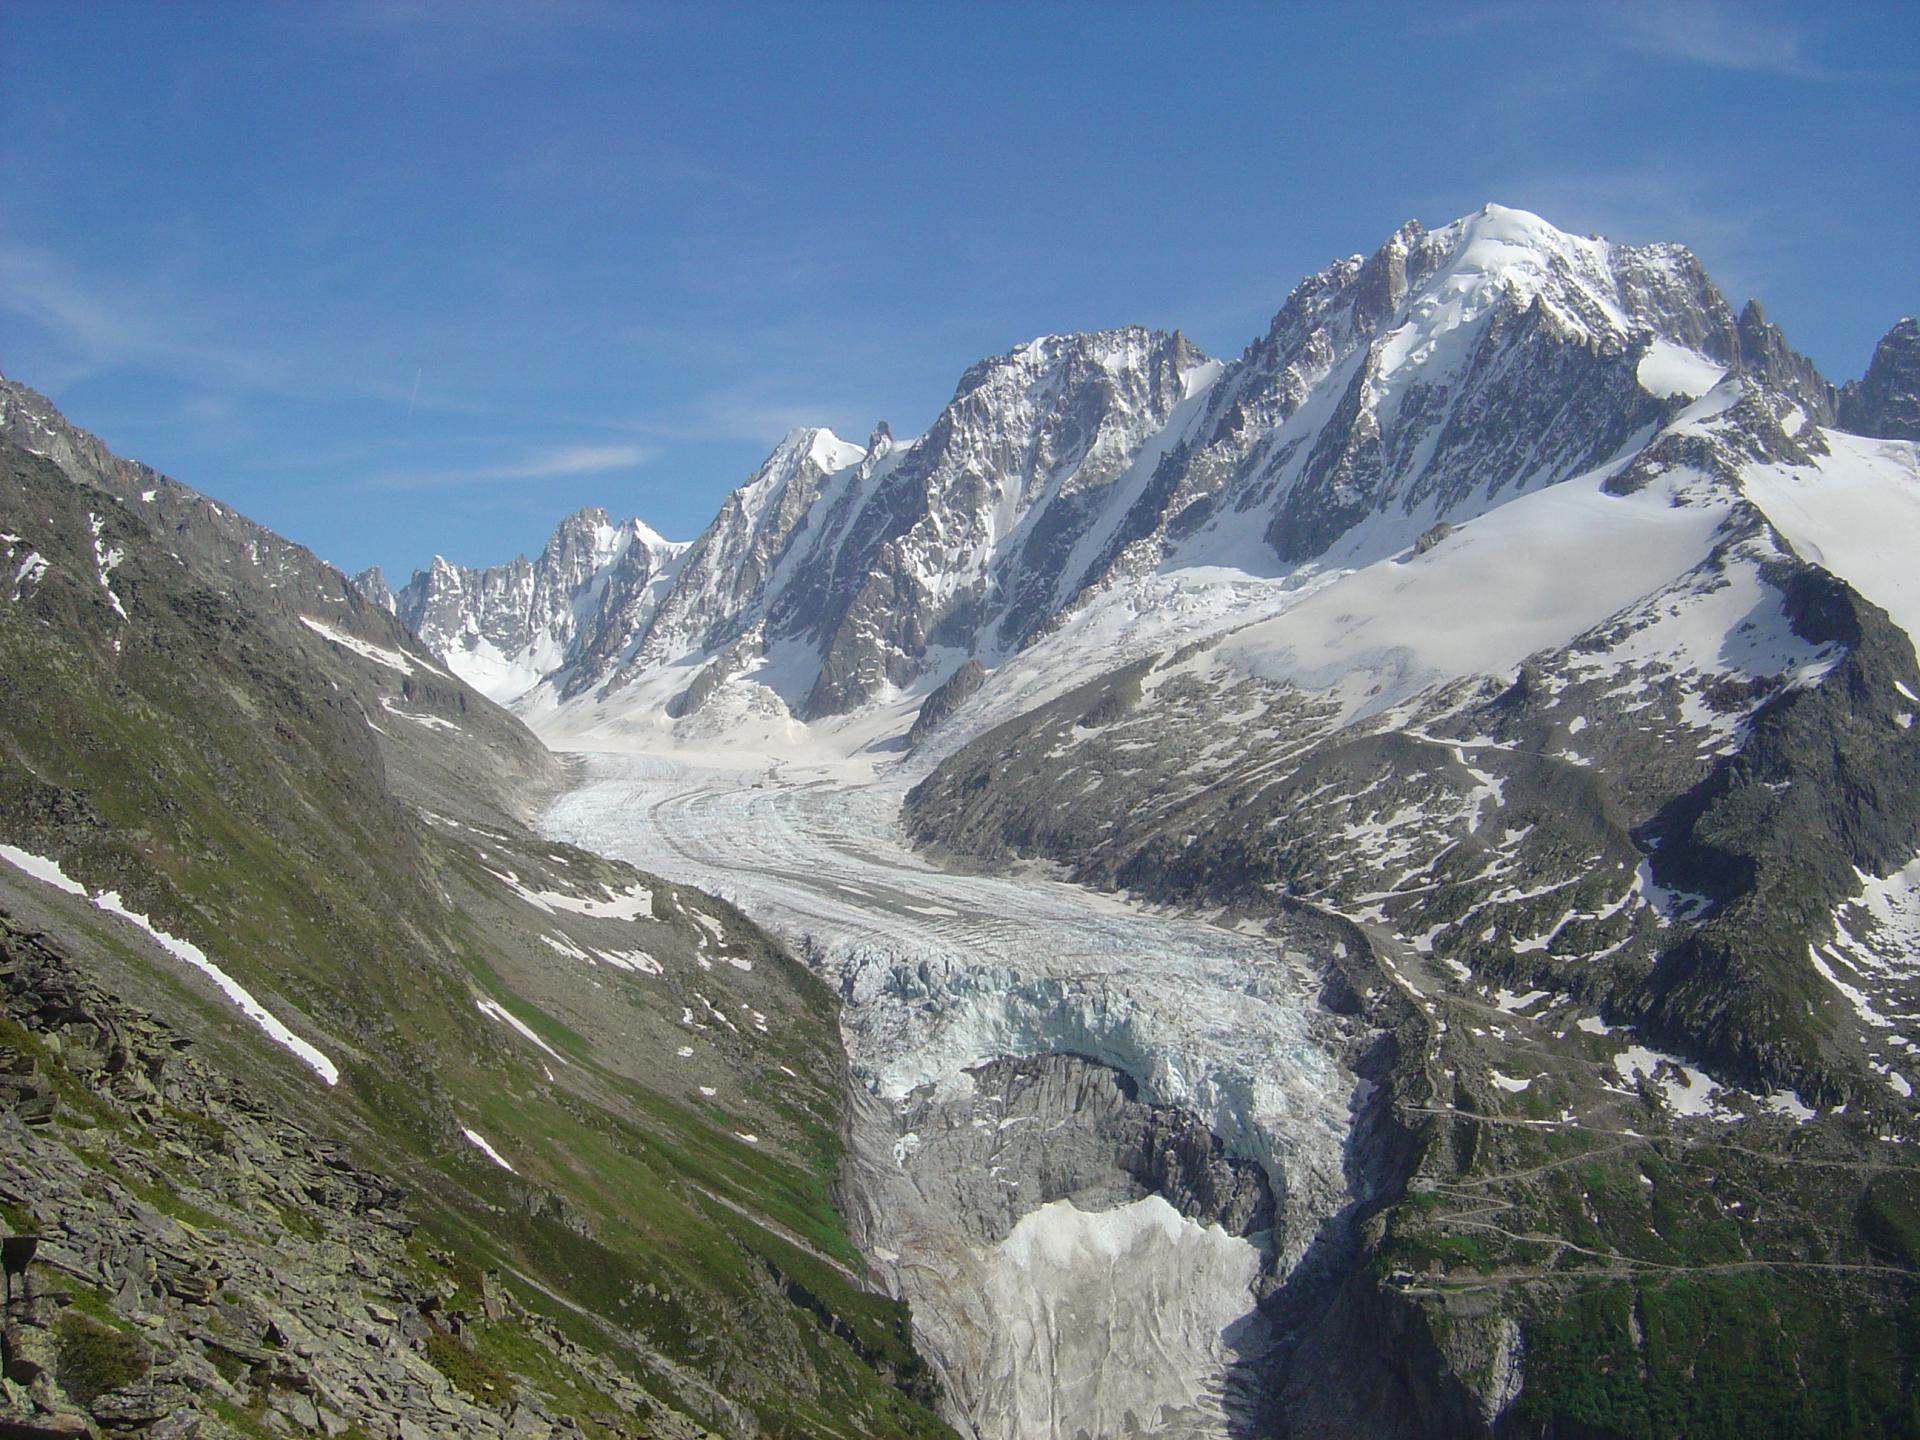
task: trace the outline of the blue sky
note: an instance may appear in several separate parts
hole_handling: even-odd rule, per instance
[[[1621,240],[1679,239],[1697,250],[1736,304],[1753,294],[1834,380],[1860,373],[1879,334],[1920,302],[1920,8],[1711,4],[1262,5],[650,5],[557,3],[123,4],[0,0],[0,365],[126,453],[225,500],[349,569],[378,561],[399,577],[437,551],[468,564],[535,552],[563,513],[594,503],[689,539],[788,427],[822,422],[859,441],[880,417],[909,434],[931,421],[967,364],[1040,333],[1134,323],[1180,328],[1211,354],[1237,355],[1303,274],[1377,243],[1409,217],[1437,225],[1494,199]]]

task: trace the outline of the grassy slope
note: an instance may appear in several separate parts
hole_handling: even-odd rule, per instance
[[[637,882],[631,871],[532,836],[491,771],[536,775],[544,762],[517,724],[418,659],[410,676],[329,643],[298,620],[303,611],[393,649],[403,644],[387,620],[338,586],[248,584],[244,565],[186,564],[168,552],[199,500],[173,491],[174,518],[157,526],[132,503],[77,486],[47,462],[0,441],[0,530],[14,536],[6,583],[31,548],[49,567],[0,605],[0,839],[60,860],[70,874],[196,943],[341,1067],[341,1086],[329,1093],[195,978],[119,924],[71,901],[49,910],[106,982],[208,1040],[208,1050],[316,1129],[349,1136],[364,1162],[401,1180],[443,1245],[477,1268],[491,1267],[674,1404],[724,1420],[708,1384],[771,1433],[936,1433],[904,1313],[838,1268],[854,1258],[826,1195],[835,1155],[841,1061],[830,996],[726,906],[656,884],[655,922],[610,921],[540,910],[494,877],[510,870],[529,886],[594,897]],[[644,944],[667,974],[635,975],[557,954],[550,941],[616,950]],[[736,1016],[764,1014],[769,1030],[690,1032],[678,1022],[696,990]],[[724,924],[726,946],[755,967],[702,969],[695,908]],[[479,996],[504,1004],[570,1062],[563,1065],[476,1010]],[[90,515],[121,559],[110,575],[124,621],[99,578]],[[462,1125],[484,1134],[521,1173],[494,1168],[459,1136]],[[9,869],[0,881],[30,905],[51,902]],[[684,1075],[668,1068],[686,1039],[700,1048]],[[691,1080],[726,1081],[709,1100]]]

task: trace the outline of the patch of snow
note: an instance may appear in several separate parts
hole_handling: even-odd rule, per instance
[[[303,624],[326,639],[357,655],[404,675],[413,675],[417,668],[416,663],[403,652],[374,644],[325,622],[303,615],[299,618]]]
[[[1910,638],[1920,637],[1920,569],[1897,537],[1920,534],[1920,462],[1914,446],[1825,431],[1831,454],[1818,458],[1813,468],[1775,465],[1749,467],[1742,475],[1743,488],[1802,556],[1844,578],[1871,601],[1885,609]]]
[[[68,877],[57,861],[35,855],[10,845],[0,844],[0,858],[31,877],[69,894],[85,898],[88,893],[82,885]]]
[[[1662,886],[1653,879],[1651,859],[1643,859],[1637,868],[1632,889],[1666,924],[1698,918],[1712,903],[1709,897]]]
[[[441,717],[415,713],[402,709],[391,697],[383,696],[380,701],[382,708],[388,713],[408,720],[427,728],[459,734],[462,728],[456,724]]]
[[[109,547],[103,540],[104,521],[90,512],[88,518],[92,534],[98,580],[106,594],[113,609],[123,622],[128,620],[127,612],[111,585],[111,574],[124,558],[124,551],[118,547]]]
[[[498,1003],[490,999],[476,998],[475,1004],[480,1013],[509,1027],[557,1061],[563,1064],[569,1063],[533,1030]]]
[[[592,964],[597,963],[593,954],[564,934],[541,934],[537,938],[542,944],[564,956]]]
[[[1891,1028],[1893,1022],[1878,1012],[1869,997],[1859,988],[1843,980],[1822,955],[1819,947],[1809,944],[1810,960],[1815,970],[1846,999],[1860,1017],[1868,1026],[1879,1029]]]
[[[1636,1077],[1661,1096],[1676,1115],[1703,1116],[1712,1114],[1714,1094],[1720,1088],[1703,1072],[1690,1067],[1678,1058],[1638,1045],[1630,1045],[1613,1057],[1613,1065],[1623,1082],[1631,1084]]]
[[[684,912],[716,947],[721,949],[725,948],[725,929],[718,920],[690,907],[682,906]]]
[[[626,921],[655,918],[652,907],[652,891],[636,883],[624,891],[610,892],[607,900],[576,896],[553,890],[535,890],[523,885],[513,871],[496,871],[489,868],[488,873],[512,890],[519,898],[536,908],[550,914],[563,911],[596,919]]]
[[[146,916],[125,909],[118,892],[108,891],[93,898],[91,903],[104,912],[121,917],[143,930],[170,954],[206,974],[231,1001],[272,1040],[311,1068],[330,1087],[337,1085],[340,1073],[332,1061],[320,1050],[296,1034],[255,999],[248,990],[222,970],[193,943],[158,929]]]
[[[1792,1091],[1780,1091],[1762,1098],[1762,1104],[1774,1113],[1792,1118],[1801,1123],[1817,1118],[1817,1112],[1805,1103],[1797,1093]]]
[[[1518,1014],[1550,995],[1550,991],[1538,989],[1519,994],[1501,987],[1495,994],[1495,1007],[1506,1014]]]
[[[634,949],[616,951],[597,948],[593,953],[612,967],[638,973],[660,976],[664,974],[664,967],[646,951]]]
[[[148,934],[163,949],[204,974],[269,1038],[314,1070],[330,1088],[338,1083],[339,1070],[323,1052],[297,1035],[256,1000],[251,993],[220,968],[195,944],[158,929],[147,917],[127,910],[114,890],[89,898],[86,889],[66,875],[56,861],[28,853],[10,845],[0,845],[0,857],[26,874],[68,894],[88,899],[99,910],[130,922]]]
[[[482,1152],[492,1163],[511,1173],[518,1173],[512,1165],[500,1155],[498,1151],[482,1136],[474,1130],[463,1126],[462,1133],[469,1143]]]
[[[1638,365],[1637,377],[1642,388],[1652,395],[1665,399],[1679,394],[1696,399],[1707,395],[1726,376],[1725,368],[1690,350],[1685,349],[1662,338],[1656,338]]]
[[[50,568],[49,562],[37,552],[30,550],[14,572],[12,599],[18,601],[24,588],[34,584],[46,574]]]

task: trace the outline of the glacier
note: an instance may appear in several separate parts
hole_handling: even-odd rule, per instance
[[[1105,1375],[1097,1402],[1116,1432],[1195,1437],[1230,1434],[1236,1405],[1228,1374],[1260,1327],[1255,1281],[1296,1265],[1322,1228],[1352,1200],[1344,1164],[1354,1108],[1366,1089],[1344,1060],[1349,1035],[1317,1002],[1322,956],[1042,877],[956,874],[937,869],[910,849],[897,823],[904,776],[858,783],[792,766],[729,772],[643,754],[583,756],[579,781],[544,814],[544,832],[720,894],[790,941],[841,992],[846,1049],[878,1123],[855,1127],[851,1169],[898,1167],[914,1146],[890,1120],[916,1094],[966,1095],[972,1067],[1004,1057],[1074,1054],[1109,1065],[1138,1083],[1143,1100],[1196,1113],[1234,1155],[1256,1162],[1270,1178],[1278,1213],[1273,1236],[1233,1237],[1180,1216],[1156,1196],[1090,1217],[1040,1206],[997,1242],[916,1231],[911,1254],[875,1239],[868,1249],[878,1268],[913,1304],[921,1339],[957,1393],[961,1421],[983,1440],[1028,1440],[1076,1433],[1093,1374]]]

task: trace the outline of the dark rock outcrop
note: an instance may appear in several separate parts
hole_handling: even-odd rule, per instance
[[[1800,404],[1814,423],[1826,426],[1834,423],[1838,399],[1835,388],[1821,377],[1811,361],[1790,349],[1780,328],[1767,320],[1758,301],[1749,300],[1738,320],[1739,366],[1742,373],[1770,389],[1791,397]]]
[[[1882,438],[1920,440],[1920,320],[1909,316],[1896,323],[1880,341],[1864,378],[1849,382],[1840,390],[1837,422],[1845,431]]]
[[[908,734],[909,748],[917,746],[938,729],[940,725],[984,684],[987,672],[977,659],[969,659],[933,691],[922,705]]]

